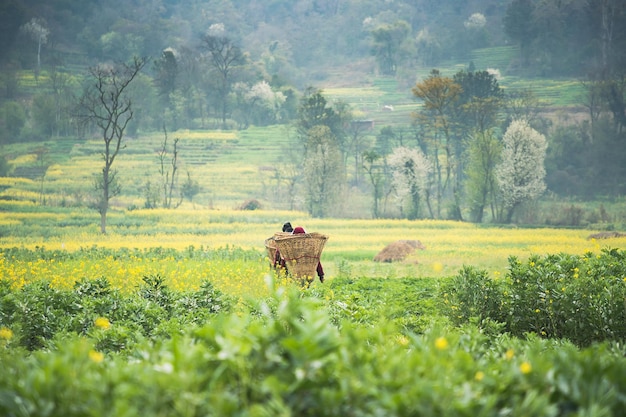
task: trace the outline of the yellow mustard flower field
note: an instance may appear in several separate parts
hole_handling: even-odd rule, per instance
[[[6,251],[0,261],[0,275],[19,287],[34,279],[46,279],[57,287],[70,288],[76,280],[106,276],[116,288],[135,289],[145,275],[163,276],[171,289],[184,290],[197,288],[204,279],[210,279],[222,291],[235,295],[258,295],[267,289],[263,281],[270,270],[264,240],[280,230],[284,221],[303,226],[307,231],[323,233],[329,237],[321,259],[328,279],[338,276],[379,278],[438,277],[455,275],[463,266],[470,265],[486,269],[495,278],[506,274],[509,255],[526,260],[529,256],[558,253],[581,254],[600,251],[603,247],[626,249],[626,238],[602,239],[589,238],[594,230],[540,228],[536,229],[490,227],[458,222],[441,221],[314,219],[300,212],[174,209],[111,212],[107,235],[99,234],[97,214],[92,211],[34,212],[0,212],[0,224],[5,232],[0,238],[0,248],[42,249],[57,255],[28,260],[14,258]],[[374,256],[389,244],[398,240],[419,240],[425,249],[418,249],[403,261],[391,263],[373,262]],[[193,256],[175,256],[177,252],[193,251]],[[234,256],[232,251],[242,251],[246,256]],[[82,252],[88,251],[88,256],[69,256]]]

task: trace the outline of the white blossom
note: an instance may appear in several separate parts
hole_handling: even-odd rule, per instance
[[[392,183],[396,194],[399,200],[403,200],[411,194],[411,190],[416,187],[421,194],[427,189],[429,174],[432,168],[431,164],[421,150],[404,147],[399,147],[394,149],[393,153],[389,156],[388,161],[390,167],[392,171]]]
[[[499,69],[489,68],[488,69],[487,67],[486,72],[491,75],[497,80],[501,80],[502,77]]]
[[[246,99],[251,102],[256,102],[260,105],[270,109],[276,110],[280,108],[286,100],[285,95],[281,92],[277,92],[273,91],[270,85],[265,81],[260,81],[251,87],[249,91],[246,94]]]
[[[473,13],[464,23],[465,28],[470,29],[480,29],[486,26],[486,19],[484,15],[480,13]]]
[[[546,172],[544,166],[547,144],[545,137],[530,126],[526,120],[514,120],[508,128],[503,137],[503,146],[501,162],[496,166],[496,174],[505,207],[511,209],[523,202],[539,197],[546,190],[545,179]]]
[[[225,27],[223,23],[213,23],[209,28],[207,32],[208,36],[224,36],[225,32]]]

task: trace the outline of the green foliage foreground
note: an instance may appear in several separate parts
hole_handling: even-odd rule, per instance
[[[497,281],[488,278],[487,273],[472,267],[466,267],[446,285],[442,294],[448,316],[457,324],[467,323],[475,319],[482,323],[495,322],[501,323],[505,331],[520,338],[529,332],[549,338],[564,338],[581,347],[608,340],[622,342],[626,341],[626,252],[614,249],[603,249],[601,254],[595,255],[591,253],[581,256],[562,254],[531,257],[526,263],[514,257],[509,258],[509,272],[505,278]]]
[[[0,414],[8,416],[505,416],[618,416],[626,407],[626,363],[623,336],[614,333],[582,349],[554,334],[528,333],[521,339],[504,330],[508,323],[485,315],[497,305],[485,303],[499,293],[525,305],[528,312],[511,307],[519,322],[527,322],[534,312],[552,284],[562,278],[567,291],[575,291],[573,281],[593,270],[602,270],[577,290],[595,302],[580,305],[572,319],[589,333],[622,316],[604,317],[604,321],[587,323],[583,318],[611,303],[618,284],[609,287],[610,277],[619,277],[623,288],[625,273],[624,252],[608,250],[601,255],[576,258],[561,256],[531,259],[525,265],[511,258],[510,274],[502,282],[489,280],[469,267],[448,280],[335,278],[326,285],[303,290],[290,286],[282,287],[269,278],[269,296],[252,300],[233,300],[206,283],[197,290],[184,293],[169,290],[160,276],[147,276],[134,293],[122,294],[111,288],[106,279],[79,280],[72,289],[55,289],[41,281],[18,289],[0,285]],[[461,326],[452,326],[444,320],[437,295],[443,290],[459,307],[455,310]],[[605,292],[589,288],[589,283],[601,276],[606,279],[596,287],[606,287]],[[584,273],[578,262],[590,263]],[[450,284],[459,285],[452,295]]]

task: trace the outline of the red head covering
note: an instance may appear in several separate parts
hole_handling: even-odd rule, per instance
[[[304,234],[306,233],[303,227],[299,227],[299,226],[293,230],[293,234]]]

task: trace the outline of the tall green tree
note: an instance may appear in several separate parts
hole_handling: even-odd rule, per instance
[[[312,128],[316,126],[324,126],[328,127],[337,143],[339,149],[342,149],[343,138],[344,136],[342,115],[329,105],[321,90],[310,87],[305,91],[300,103],[296,125],[297,132],[304,147],[304,157],[308,153],[309,133]]]
[[[496,200],[497,196],[498,186],[495,173],[496,167],[500,160],[501,154],[501,143],[495,135],[493,130],[475,130],[468,140],[468,160],[465,174],[467,178],[466,182],[465,191],[470,212],[471,221],[478,223],[483,221],[485,210],[488,206],[491,208],[491,218],[495,221],[497,214]]]
[[[377,27],[371,31],[372,43],[372,53],[375,57],[379,67],[380,72],[384,75],[395,75],[399,64],[401,62],[403,50],[402,45],[405,41],[410,33],[410,26],[405,20],[399,20],[392,24],[384,24]]]
[[[0,143],[16,142],[19,138],[21,132],[26,123],[26,113],[22,105],[15,101],[8,101],[0,105]]]
[[[345,182],[345,171],[341,153],[333,134],[329,127],[324,125],[319,125],[311,128],[308,133],[307,147],[308,151],[303,164],[306,203],[308,212],[314,217],[322,218],[330,215],[340,195]]]
[[[154,61],[154,69],[155,73],[154,78],[154,82],[157,88],[159,96],[168,107],[170,104],[170,95],[177,89],[177,80],[179,69],[175,50],[171,48],[166,48],[158,59]]]
[[[465,71],[463,70],[456,73],[453,77],[454,82],[461,86],[461,91],[458,98],[455,102],[457,118],[462,130],[468,132],[476,129],[484,131],[492,127],[496,124],[499,113],[503,104],[504,92],[500,86],[495,75],[487,71]]]
[[[372,206],[372,214],[373,218],[379,218],[381,214],[380,204],[383,197],[386,178],[386,169],[383,157],[373,150],[363,152],[363,168],[365,171],[372,187],[372,195],[373,199]]]
[[[529,62],[529,53],[530,47],[536,35],[536,31],[533,22],[534,5],[532,0],[513,0],[508,6],[504,20],[504,28],[507,35],[515,42],[519,44],[520,48],[520,62],[523,67],[527,66]]]

